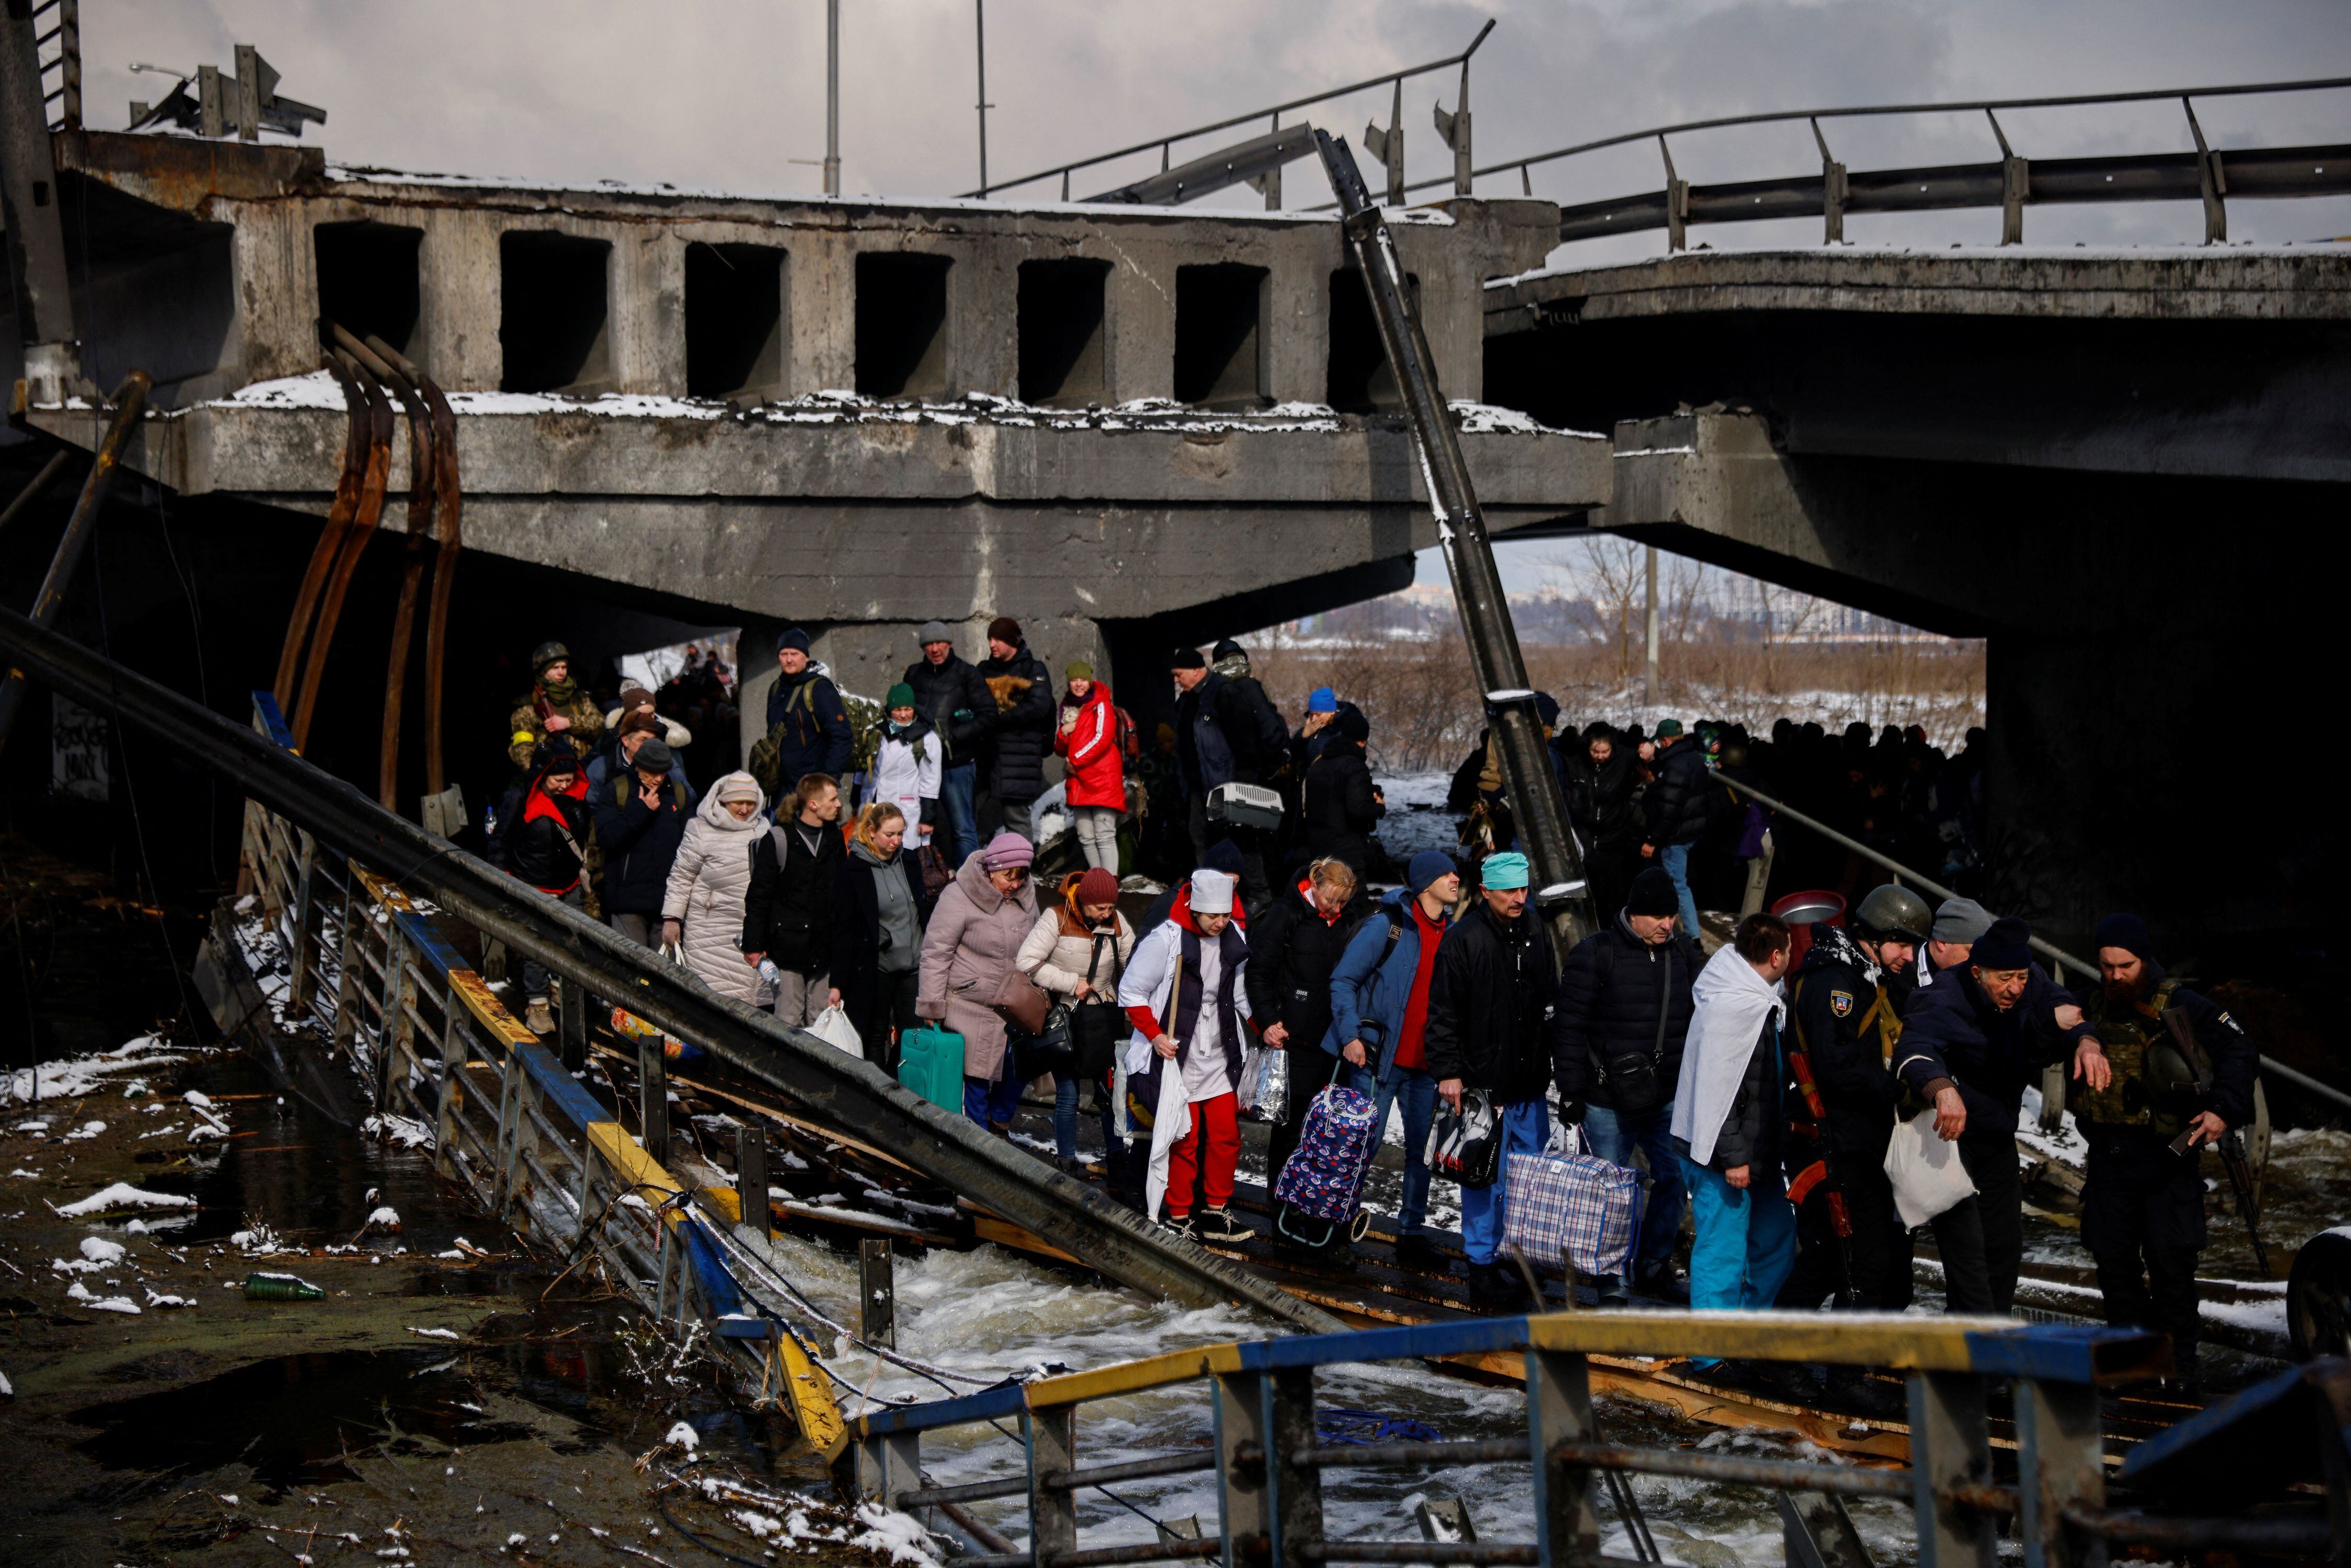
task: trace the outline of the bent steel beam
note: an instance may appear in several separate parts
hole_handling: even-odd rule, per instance
[[[1123,1284],[1191,1306],[1246,1301],[1299,1328],[1342,1332],[1346,1325],[1201,1248],[1174,1239],[1084,1184],[1049,1168],[898,1085],[877,1069],[743,1003],[716,997],[696,978],[398,816],[276,743],[16,614],[0,611],[0,649],[23,670],[78,699],[109,706],[125,721],[237,779],[248,795],[412,893],[427,893],[453,914],[576,984],[705,1049],[777,1092],[814,1120],[888,1148],[898,1158]]]

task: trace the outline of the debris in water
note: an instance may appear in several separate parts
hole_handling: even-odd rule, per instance
[[[196,1200],[191,1197],[146,1191],[119,1181],[78,1201],[63,1207],[50,1206],[55,1213],[63,1218],[78,1218],[123,1208],[144,1207],[196,1207]]]
[[[435,1327],[428,1328],[410,1325],[405,1332],[421,1336],[455,1341],[463,1338],[458,1333],[445,1328]]]
[[[249,1301],[316,1301],[323,1299],[325,1293],[321,1288],[292,1274],[257,1271],[248,1274],[243,1284],[244,1296]]]

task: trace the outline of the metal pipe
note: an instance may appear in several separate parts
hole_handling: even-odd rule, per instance
[[[2216,1549],[2292,1555],[2325,1556],[2334,1547],[2333,1533],[2325,1519],[2178,1518],[2069,1506],[2062,1511],[2067,1522],[2113,1540],[2174,1552],[2200,1552]]]
[[[73,454],[71,448],[59,448],[0,514],[0,532],[5,532],[6,528],[47,487],[65,467]]]
[[[984,0],[975,0],[976,51],[977,79],[977,152],[980,192],[984,197],[988,189],[987,162],[987,110],[990,106],[987,99],[985,82],[985,45]]]
[[[1353,1563],[1503,1564],[1538,1565],[1542,1560],[1536,1545],[1476,1542],[1285,1542],[1285,1551],[1307,1562]],[[1586,1557],[1578,1561],[1596,1563],[1603,1559]]]
[[[826,152],[822,166],[823,193],[831,197],[841,194],[840,175],[841,172],[839,117],[840,0],[827,0]]]
[[[61,601],[88,544],[131,432],[138,423],[152,380],[145,371],[132,370],[114,394],[115,413],[93,457],[91,468],[32,606],[29,623],[45,632],[54,623]],[[22,670],[11,666],[0,686],[0,747],[5,747],[28,683]]]
[[[1724,788],[1744,793],[1763,805],[1945,900],[1961,895],[1872,848],[1743,782],[1721,778]],[[2259,1059],[2262,1071],[2350,1110],[2351,1094],[2262,1054]],[[2061,966],[2093,979],[2101,977],[2097,968],[2035,935],[2030,938],[2031,946]]]
[[[1122,1283],[1189,1306],[1243,1301],[1293,1327],[1317,1333],[1344,1332],[1344,1322],[1218,1256],[1173,1239],[1087,1185],[1055,1172],[906,1090],[872,1066],[746,1004],[719,998],[681,968],[654,963],[647,950],[394,814],[268,739],[14,613],[0,610],[0,648],[24,670],[79,700],[113,706],[126,722],[231,777],[262,806],[303,823],[326,845],[383,872],[410,893],[430,895],[450,914],[594,995],[631,997],[631,1010],[776,1091],[798,1112],[892,1151],[896,1157]]]
[[[1848,1496],[1913,1497],[1916,1479],[1907,1472],[1854,1469],[1790,1461],[1751,1460],[1675,1450],[1648,1450],[1619,1445],[1571,1443],[1554,1448],[1553,1457],[1565,1462],[1614,1470],[1698,1479],[1719,1483],[1832,1492]]]
[[[1019,1476],[996,1480],[902,1490],[896,1494],[895,1506],[903,1511],[937,1504],[981,1501],[1026,1495],[1030,1488],[1028,1477]]]
[[[1303,1469],[1329,1469],[1529,1462],[1531,1444],[1524,1438],[1508,1439],[1307,1447],[1295,1449],[1290,1456],[1292,1466]]]
[[[1216,1469],[1216,1455],[1212,1452],[1175,1455],[1083,1469],[1058,1469],[1046,1471],[1038,1479],[1040,1489],[1050,1490],[1069,1490],[1124,1481],[1196,1472]]]
[[[1042,1555],[1043,1568],[1113,1568],[1117,1565],[1171,1561],[1186,1561],[1221,1555],[1223,1545],[1221,1537],[1207,1537],[1196,1540],[1164,1539],[1153,1543],[1114,1547],[1054,1552]]]
[[[1413,422],[1423,474],[1456,597],[1475,677],[1484,696],[1521,842],[1534,864],[1534,903],[1552,925],[1562,954],[1593,928],[1589,891],[1555,768],[1552,764],[1482,514],[1418,319],[1413,311],[1394,239],[1345,143],[1318,130],[1316,142],[1343,215],[1343,231],[1366,289],[1387,356]]]
[[[1657,589],[1658,552],[1655,546],[1645,547],[1646,602],[1645,614],[1645,640],[1646,645],[1644,696],[1645,706],[1654,709],[1658,701],[1658,686],[1660,647],[1660,622]]]

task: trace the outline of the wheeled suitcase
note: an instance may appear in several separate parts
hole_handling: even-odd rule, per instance
[[[933,1103],[959,1115],[964,1109],[964,1038],[958,1033],[925,1026],[904,1030],[900,1038],[901,1058],[898,1069],[898,1082]]]
[[[1611,1276],[1625,1273],[1636,1242],[1642,1198],[1640,1177],[1634,1170],[1585,1153],[1532,1154],[1512,1152],[1503,1160],[1502,1203],[1505,1246],[1532,1260],[1568,1258],[1581,1275]]]
[[[1280,1237],[1309,1248],[1324,1248],[1343,1236],[1355,1236],[1362,1189],[1374,1153],[1374,1100],[1353,1089],[1332,1085],[1320,1090],[1305,1113],[1298,1145],[1277,1176],[1272,1195],[1278,1205],[1274,1228]]]

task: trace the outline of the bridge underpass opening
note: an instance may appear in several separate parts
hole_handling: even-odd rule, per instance
[[[947,283],[952,259],[944,256],[894,252],[861,254],[856,259],[855,328],[855,389],[861,395],[887,398],[943,396],[947,391]]]
[[[684,250],[684,317],[687,393],[691,397],[726,398],[739,395],[776,398],[787,393],[788,335],[785,308],[788,255],[782,248],[746,244],[695,243]]]
[[[1228,263],[1178,267],[1173,394],[1176,402],[1217,410],[1249,410],[1270,406],[1263,323],[1270,274],[1267,268]]]
[[[611,390],[609,243],[544,230],[507,232],[500,236],[502,392],[593,394]]]
[[[1018,291],[1018,382],[1019,401],[1029,404],[1074,408],[1102,401],[1106,395],[1105,297],[1110,263],[1089,259],[1030,260],[1019,266]]]
[[[363,339],[376,336],[403,354],[411,354],[422,314],[420,257],[423,230],[372,221],[319,225],[312,231],[319,315]]]

